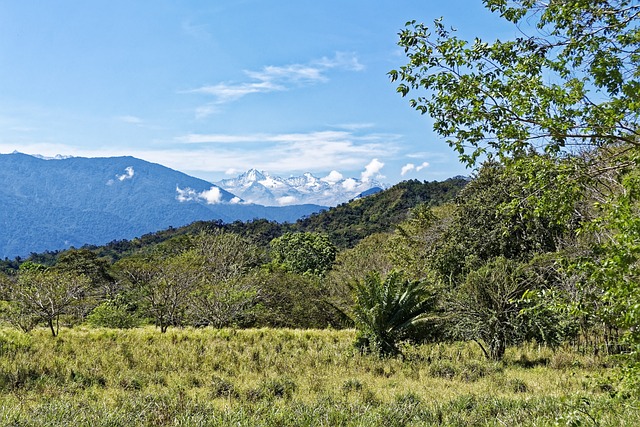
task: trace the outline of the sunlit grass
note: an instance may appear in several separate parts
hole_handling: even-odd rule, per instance
[[[601,425],[640,425],[636,400],[622,398],[608,378],[612,371],[606,359],[530,345],[509,349],[503,363],[488,362],[474,343],[435,344],[404,348],[404,358],[386,359],[360,354],[352,345],[355,335],[353,330],[223,329],[174,329],[164,334],[152,328],[125,330],[78,328],[64,331],[55,339],[42,329],[28,335],[9,329],[0,331],[0,425],[89,425],[93,426],[172,425],[405,425],[564,425],[573,421],[593,426],[593,418]]]

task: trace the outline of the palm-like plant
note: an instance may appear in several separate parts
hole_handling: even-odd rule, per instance
[[[363,348],[368,348],[382,356],[395,356],[401,353],[398,345],[401,341],[417,338],[420,334],[420,328],[433,319],[432,313],[436,302],[435,293],[428,290],[421,281],[413,281],[406,279],[402,273],[397,271],[391,271],[384,280],[376,273],[371,273],[362,281],[358,282],[355,289],[356,293],[356,302],[353,312],[353,319],[359,332],[359,345]]]

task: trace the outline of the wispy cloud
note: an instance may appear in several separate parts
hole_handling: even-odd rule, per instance
[[[412,163],[408,163],[401,168],[401,176],[403,176],[412,171],[418,171],[418,172],[426,168],[430,165],[428,162],[423,162],[423,163],[417,166],[417,167]]]
[[[412,163],[408,163],[401,168],[401,176],[403,176],[407,174],[409,172],[415,169],[415,165]]]
[[[382,160],[398,153],[402,150],[401,135],[329,130],[294,133],[257,133],[237,134],[189,133],[153,146],[129,146],[80,147],[71,145],[34,143],[20,145],[20,151],[31,154],[53,155],[61,154],[85,157],[105,157],[129,155],[199,176],[221,174],[231,169],[235,172],[255,168],[277,174],[284,173],[340,171],[363,171],[373,158]],[[0,140],[0,152],[12,152],[16,145],[3,144]],[[372,176],[375,172],[375,162],[364,176]],[[330,179],[338,176],[334,174]]]
[[[181,28],[184,34],[194,38],[201,41],[209,41],[213,38],[206,25],[202,24],[197,24],[189,20],[184,20],[181,24]]]
[[[354,54],[339,52],[332,58],[324,57],[305,64],[291,64],[280,66],[268,65],[259,70],[244,70],[247,81],[233,82],[222,82],[211,85],[206,85],[185,92],[196,93],[209,95],[214,98],[213,102],[197,109],[196,115],[201,118],[217,112],[216,105],[224,104],[238,100],[250,94],[275,92],[288,90],[292,88],[322,83],[329,81],[328,72],[335,69],[349,71],[360,71],[365,68]]]
[[[351,71],[361,71],[365,69],[364,65],[361,64],[358,59],[354,54],[345,52],[337,52],[333,58],[329,58],[325,57],[315,62],[317,64],[328,69],[334,68],[338,68]]]
[[[242,134],[238,135],[234,134],[202,134],[194,133],[181,136],[176,138],[177,143],[178,142],[189,144],[235,144],[247,142],[256,142],[262,140],[267,140],[271,136],[260,134]]]
[[[220,109],[217,105],[213,104],[205,104],[207,105],[203,105],[196,108],[195,113],[196,118],[199,119],[205,118],[217,113],[221,110]]]
[[[344,124],[339,124],[334,126],[335,128],[342,129],[349,131],[356,131],[375,127],[375,123],[342,123]]]
[[[429,167],[431,165],[427,162],[423,162],[422,164],[416,167],[416,171],[420,171],[425,168]]]
[[[266,170],[274,173],[303,171],[350,170],[363,168],[370,159],[391,155],[400,149],[397,143],[401,136],[390,134],[360,133],[332,130],[325,130],[316,132],[272,134],[261,133],[251,134],[187,134],[176,139],[184,144],[186,153],[200,153],[200,156],[188,154],[193,160],[187,170],[208,169],[225,171],[231,168],[235,170],[245,170],[251,167]]]
[[[116,177],[119,181],[123,181],[128,179],[132,179],[135,173],[133,167],[129,166],[130,167],[125,168],[125,173],[121,175],[116,175]]]

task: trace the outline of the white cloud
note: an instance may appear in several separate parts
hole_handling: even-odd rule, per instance
[[[328,69],[334,68],[338,68],[347,70],[352,71],[361,71],[366,68],[359,62],[357,57],[353,53],[341,52],[337,52],[333,58],[329,58],[325,57],[315,62],[320,65]]]
[[[176,199],[181,202],[195,201],[199,201],[198,193],[194,190],[188,187],[184,189],[182,189],[178,186],[176,186]]]
[[[404,165],[401,170],[401,176],[403,176],[409,172],[415,169],[415,165],[411,163],[407,163],[409,164]]]
[[[129,166],[130,167],[125,168],[125,173],[121,175],[116,175],[116,177],[119,181],[123,181],[128,179],[132,179],[135,173],[133,167]]]
[[[237,204],[241,202],[242,201],[239,197],[236,196],[234,197],[230,200],[231,205],[232,204]]]
[[[284,90],[283,83],[308,84],[312,84],[318,82],[324,82],[329,79],[322,73],[330,67],[320,67],[311,65],[297,64],[283,66],[266,66],[260,71],[244,71],[247,76],[262,83],[266,87],[274,87],[278,90]]]
[[[288,205],[295,204],[297,201],[296,197],[292,196],[284,196],[277,199],[278,204],[284,206],[284,205]]]
[[[377,159],[373,159],[365,168],[361,175],[361,179],[363,182],[367,182],[371,180],[371,178],[379,174],[380,170],[384,167],[384,163],[381,162]]]
[[[430,164],[428,162],[424,162],[416,168],[417,171],[421,171],[423,169],[427,167],[429,167]]]
[[[320,179],[323,181],[330,183],[330,184],[334,184],[338,182],[343,179],[343,175],[339,172],[334,170],[332,170],[328,175]]]
[[[414,163],[409,163],[403,166],[401,170],[401,176],[405,175],[409,172],[414,170],[419,172],[423,169],[427,168],[430,164],[427,162],[423,162],[423,163],[419,165],[416,167]]]
[[[219,187],[212,187],[208,190],[204,191],[199,194],[200,197],[208,203],[206,204],[217,204],[221,202],[222,200],[222,193]]]
[[[195,201],[193,202],[203,201],[209,204],[217,204],[222,202],[222,193],[220,188],[212,186],[209,190],[198,192],[195,190],[188,187],[183,189],[176,185],[176,199],[181,202]],[[237,203],[239,200],[235,202],[232,203]]]
[[[347,178],[349,179],[344,180],[342,184],[343,188],[349,191],[353,190],[358,186],[357,181],[352,178]]]
[[[333,69],[339,69],[349,71],[362,71],[364,67],[353,53],[337,52],[333,58],[324,57],[305,64],[290,64],[282,66],[268,65],[257,71],[249,70],[243,71],[249,80],[242,82],[222,82],[212,85],[206,85],[184,93],[196,93],[214,96],[214,102],[200,107],[196,111],[196,116],[202,118],[217,112],[215,105],[223,104],[235,101],[249,94],[285,91],[296,86],[303,86],[326,82],[329,80],[327,72]]]

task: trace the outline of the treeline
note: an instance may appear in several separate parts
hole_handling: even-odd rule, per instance
[[[533,340],[553,347],[569,343],[584,351],[610,353],[625,350],[613,308],[602,299],[603,290],[566,267],[578,258],[597,258],[596,236],[579,229],[580,219],[589,215],[590,204],[577,200],[570,216],[558,221],[558,213],[534,211],[535,205],[528,206],[529,190],[499,163],[486,162],[471,181],[451,180],[440,184],[408,181],[377,195],[352,202],[291,225],[258,220],[246,223],[204,222],[151,234],[130,242],[114,242],[103,247],[75,249],[55,254],[50,265],[37,262],[37,255],[4,276],[2,315],[5,321],[26,331],[44,322],[56,336],[60,322],[70,325],[84,322],[96,326],[127,328],[153,323],[163,332],[168,328],[185,326],[244,327],[260,326],[314,328],[355,326],[359,329],[358,347],[384,355],[401,354],[401,342],[461,340],[476,341],[489,359],[500,360],[508,346]],[[341,226],[341,218],[355,229]]]
[[[115,241],[103,246],[33,254],[28,259],[4,260],[2,267],[2,316],[5,321],[26,331],[44,322],[56,336],[61,322],[70,325],[84,322],[98,326],[126,328],[153,322],[163,331],[172,326],[266,326],[308,328],[339,327],[353,324],[348,313],[354,301],[348,283],[343,283],[332,274],[338,252],[346,245],[354,245],[373,230],[392,232],[398,222],[408,217],[411,208],[421,203],[435,205],[452,199],[467,182],[463,178],[438,182],[405,181],[386,191],[338,207],[292,224],[283,224],[262,220],[225,224],[219,221],[197,222],[185,227],[152,233],[130,241]],[[351,225],[353,229],[334,227],[343,222]]]
[[[105,258],[113,262],[147,248],[178,236],[198,234],[219,230],[238,234],[249,239],[258,246],[267,247],[271,240],[287,232],[305,232],[309,231],[325,233],[338,248],[351,247],[367,235],[377,232],[392,232],[396,225],[407,218],[411,209],[419,204],[438,205],[452,200],[467,183],[467,178],[457,177],[440,182],[436,181],[431,182],[414,180],[404,181],[382,192],[329,209],[302,219],[294,223],[280,223],[263,219],[225,223],[221,221],[198,221],[183,227],[166,229],[144,235],[131,240],[115,240],[102,246],[86,245],[82,247],[94,253],[100,258]],[[18,257],[12,260],[8,259],[0,260],[0,272],[9,273],[16,271],[22,263],[28,261],[47,266],[53,266],[64,251],[47,251],[42,253],[32,253],[26,258]]]

